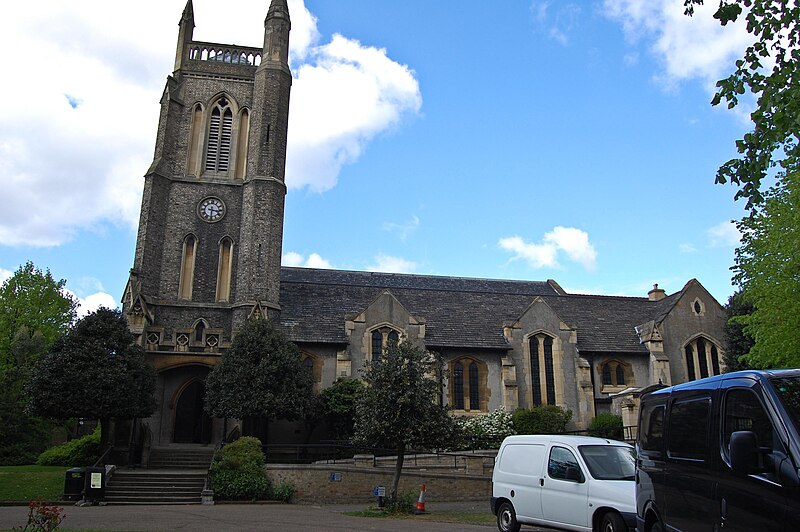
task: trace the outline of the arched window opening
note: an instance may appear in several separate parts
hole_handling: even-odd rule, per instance
[[[469,396],[471,409],[480,409],[480,397],[479,374],[479,370],[478,365],[474,362],[472,362],[469,367]]]
[[[553,338],[545,334],[538,334],[529,337],[528,343],[530,352],[532,399],[532,405],[537,406],[543,404],[556,404],[555,373],[555,363],[553,351]]]
[[[485,364],[470,358],[461,358],[449,363],[449,375],[448,390],[451,405],[455,410],[474,411],[483,411],[486,407],[485,402],[487,397],[486,386],[487,370]]]
[[[249,137],[249,113],[246,109],[241,112],[239,123],[239,128],[237,140],[237,145],[235,167],[234,177],[237,179],[244,179],[246,171]]]
[[[200,320],[195,327],[195,342],[202,344],[204,339],[205,325],[204,321]]]
[[[179,293],[178,295],[180,299],[191,300],[192,294],[193,277],[195,264],[195,259],[197,243],[196,239],[193,235],[189,235],[184,239],[180,272],[179,285]]]
[[[630,366],[622,362],[615,360],[609,360],[602,363],[598,370],[602,376],[602,388],[608,387],[617,388],[623,387],[632,375]],[[603,390],[607,393],[616,391],[618,390]]]
[[[454,392],[453,390],[454,402],[454,408],[461,410],[465,409],[464,382],[464,376],[463,365],[459,362],[454,365],[453,376]]]
[[[714,375],[719,375],[722,371],[720,361],[720,351],[713,341],[703,337],[698,337],[685,346],[685,357],[687,373],[687,377],[689,381]]]
[[[624,368],[621,364],[617,366],[616,371],[616,383],[619,387],[626,384],[625,374],[625,370]]]
[[[398,344],[400,341],[400,336],[397,331],[389,327],[382,327],[374,330],[371,334],[371,360],[373,364],[380,364],[381,356],[386,348],[393,344]]]
[[[231,239],[226,237],[220,243],[216,298],[217,302],[230,302],[233,246]]]
[[[603,365],[602,373],[603,377],[602,378],[603,385],[613,385],[611,366],[610,364]]]
[[[371,359],[373,364],[380,364],[381,357],[383,349],[383,336],[379,330],[375,330],[372,334],[372,338]]]
[[[687,369],[688,379],[690,381],[695,380],[696,376],[694,362],[694,356],[693,351],[691,345],[687,345],[685,349],[685,356]]]
[[[199,172],[199,165],[198,165],[203,129],[202,125],[203,111],[201,104],[197,104],[194,108],[192,115],[192,123],[190,133],[190,137],[189,150],[186,174],[192,176],[197,176]]]
[[[205,169],[207,172],[226,173],[229,167],[230,157],[233,115],[230,103],[224,96],[214,106],[211,113],[209,125]]]

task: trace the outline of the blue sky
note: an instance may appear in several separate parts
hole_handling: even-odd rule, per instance
[[[569,292],[643,296],[656,282],[670,294],[695,277],[723,304],[733,291],[730,271],[738,236],[730,221],[742,217],[744,205],[733,201],[734,187],[713,184],[716,168],[734,155],[734,140],[749,128],[745,112],[710,107],[714,81],[728,72],[748,41],[742,27],[720,28],[704,8],[691,19],[683,16],[682,0],[552,1],[290,0],[294,72],[284,242],[284,264],[474,277],[556,281]],[[0,164],[6,208],[0,212],[0,279],[28,260],[48,269],[89,307],[118,302],[132,264],[143,175],[152,158],[161,89],[174,63],[174,48],[183,0],[144,0],[134,5],[83,0],[72,3],[49,1],[16,5],[0,23],[1,48],[30,50],[9,59],[27,85],[4,84],[0,92],[10,111],[0,115]],[[267,1],[230,0],[223,11],[212,0],[195,0],[196,40],[261,46]]]

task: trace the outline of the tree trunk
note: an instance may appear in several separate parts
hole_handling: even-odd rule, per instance
[[[397,453],[395,470],[392,487],[390,495],[390,499],[392,503],[396,503],[397,499],[399,482],[402,471],[404,461],[405,445],[401,444],[397,449]]]

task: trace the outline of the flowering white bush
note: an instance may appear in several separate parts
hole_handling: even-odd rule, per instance
[[[468,443],[483,443],[494,444],[494,446],[499,446],[500,442],[507,436],[515,434],[512,421],[512,415],[502,407],[492,412],[476,416],[462,417],[456,418],[464,437]]]

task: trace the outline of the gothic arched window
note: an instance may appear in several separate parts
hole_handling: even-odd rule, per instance
[[[461,358],[450,363],[450,374],[448,386],[450,397],[450,403],[455,410],[482,411],[487,407],[482,403],[487,397],[485,387],[486,387],[487,371],[485,364],[470,358]]]
[[[221,240],[219,248],[219,257],[216,298],[217,302],[230,302],[233,246],[232,240],[226,237]]]
[[[371,336],[371,341],[370,358],[373,364],[380,364],[381,355],[386,348],[392,344],[398,344],[400,341],[400,334],[394,329],[385,326],[372,331]]]
[[[688,381],[720,374],[722,370],[720,366],[720,352],[716,344],[707,338],[698,337],[687,344],[684,349],[687,374]]]
[[[602,387],[620,387],[625,386],[628,381],[632,378],[632,371],[629,365],[616,360],[610,360],[602,363],[599,370],[602,376]]]
[[[192,290],[197,242],[196,238],[191,234],[185,237],[183,244],[182,256],[179,283],[179,298],[189,300],[192,298]]]
[[[186,171],[187,175],[195,176],[199,175],[199,164],[201,145],[203,130],[203,109],[201,105],[197,103],[192,112],[192,120],[190,134],[189,150]]]
[[[532,396],[533,406],[537,406],[543,404],[556,404],[554,359],[553,356],[553,338],[544,334],[538,334],[530,337],[529,342],[531,370],[531,374]]]
[[[225,173],[228,171],[231,153],[231,141],[233,125],[233,115],[230,103],[224,96],[214,105],[210,116],[206,154],[205,170],[208,172]]]

